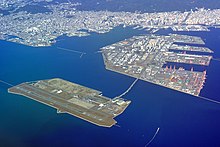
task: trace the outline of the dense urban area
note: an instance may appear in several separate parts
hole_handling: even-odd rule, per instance
[[[124,26],[133,26],[134,28],[145,29],[153,33],[161,29],[166,28],[170,28],[175,31],[209,31],[209,26],[215,27],[219,27],[220,23],[220,9],[209,10],[203,9],[199,9],[195,11],[183,12],[176,11],[172,12],[143,13],[121,12],[99,11],[79,11],[75,8],[81,3],[57,3],[59,4],[54,4],[44,5],[50,12],[40,13],[32,13],[25,11],[20,11],[11,13],[7,15],[0,14],[0,39],[23,44],[36,47],[41,46],[49,46],[56,42],[56,38],[63,35],[72,36],[85,36],[89,35],[89,32],[104,33],[108,32],[115,27],[120,25]]]

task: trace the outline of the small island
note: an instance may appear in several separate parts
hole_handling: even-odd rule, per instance
[[[100,91],[95,90],[73,83],[63,80],[64,79],[54,78],[56,79],[42,80],[31,82],[26,82],[16,86],[9,88],[8,91],[10,93],[21,95],[37,101],[50,106],[56,108],[58,113],[68,113],[82,119],[92,123],[99,126],[107,127],[111,127],[117,123],[114,118],[124,112],[124,111],[131,102],[132,101],[127,101],[122,98],[118,97],[111,99],[106,97],[102,95]]]

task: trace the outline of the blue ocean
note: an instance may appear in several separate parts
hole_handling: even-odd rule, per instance
[[[99,127],[68,114],[57,114],[55,109],[40,103],[24,97],[7,93],[8,85],[0,83],[0,147],[55,147],[59,146],[68,147],[143,147],[152,139],[158,127],[160,130],[150,145],[150,146],[183,147],[201,147],[205,146],[212,147],[216,147],[220,146],[220,142],[219,138],[220,134],[220,105],[209,101],[169,89],[143,81],[139,80],[131,90],[124,98],[133,101],[125,112],[116,118],[118,125],[110,128]],[[92,33],[91,36],[83,37],[70,37],[62,36],[58,38],[56,43],[50,47],[42,47],[36,48],[10,42],[0,41],[0,79],[8,82],[14,85],[29,81],[54,78],[61,78],[101,91],[105,96],[113,98],[126,91],[135,79],[121,74],[106,70],[104,64],[101,54],[97,52],[102,47],[133,36],[148,33],[143,30],[134,30],[130,28],[117,27],[107,34],[100,34]],[[206,68],[202,67],[207,70],[207,79],[204,87],[200,95],[220,102],[220,61],[212,60],[210,66]],[[220,58],[220,29],[216,29],[212,28],[210,32],[183,32],[179,33],[203,37],[207,47],[214,51],[213,58]],[[78,53],[61,50],[57,47],[67,48],[73,50],[81,51],[86,53],[81,59]],[[161,33],[166,34],[173,32],[168,30],[162,30]]]

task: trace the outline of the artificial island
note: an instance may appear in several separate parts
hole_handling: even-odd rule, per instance
[[[179,91],[193,95],[198,96],[202,88],[206,78],[206,71],[201,72],[192,70],[186,70],[180,66],[177,70],[176,65],[167,67],[166,63],[177,63],[199,65],[204,66],[208,66],[213,56],[207,55],[201,55],[202,53],[211,54],[212,52],[211,50],[205,47],[197,46],[190,46],[195,44],[204,45],[205,43],[200,37],[183,35],[172,34],[166,35],[160,35],[148,34],[150,35],[135,36],[129,39],[124,40],[102,48],[101,49],[106,69],[130,76],[137,78],[156,84]],[[197,56],[196,52],[200,52],[201,54]],[[187,51],[193,52],[191,54],[187,53]],[[175,43],[183,43],[180,45]]]
[[[33,13],[19,9],[11,11],[7,15],[0,12],[0,39],[35,47],[50,46],[57,41],[57,38],[64,35],[69,36],[88,36],[91,32],[100,33],[106,33],[118,26],[129,26],[135,29],[142,29],[152,34],[146,35],[136,36],[102,48],[101,50],[106,68],[110,70],[156,84],[195,96],[199,96],[200,92],[203,87],[206,77],[206,71],[187,70],[183,68],[174,66],[167,66],[167,63],[179,63],[197,65],[208,66],[212,57],[212,51],[204,46],[204,41],[199,37],[173,34],[165,35],[154,35],[154,33],[161,29],[171,29],[175,32],[182,31],[209,31],[210,27],[220,28],[220,9],[200,9],[183,12],[178,11],[168,12],[143,13],[99,11],[83,11],[77,10],[77,6],[82,4],[69,2],[67,3],[49,3],[43,7],[49,11],[45,12]],[[59,113],[65,112],[100,126],[110,127],[116,123],[114,118],[123,112],[130,103],[119,96],[113,99],[107,98],[101,95],[101,92],[91,89],[60,79],[52,79],[50,80],[43,80],[23,83],[8,90],[11,93],[22,95],[51,106],[57,109]],[[9,9],[12,4],[17,7],[22,8],[27,5],[32,5],[23,0],[17,2],[10,0],[0,5],[0,8]],[[51,0],[34,0],[35,3],[43,1],[53,1]]]
[[[58,113],[68,113],[82,119],[97,125],[105,127],[111,127],[117,123],[114,118],[124,112],[124,111],[131,102],[132,101],[127,101],[122,98],[118,97],[111,99],[106,97],[102,95],[100,91],[95,90],[73,83],[63,80],[64,79],[54,78],[56,79],[43,80],[31,82],[26,82],[8,89],[8,92],[11,93],[21,95],[37,101],[50,106],[56,108]]]

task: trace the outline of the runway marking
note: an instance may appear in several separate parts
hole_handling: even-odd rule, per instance
[[[150,145],[150,144],[154,139],[159,132],[160,128],[158,127],[154,135],[150,141],[144,146],[146,147]]]

